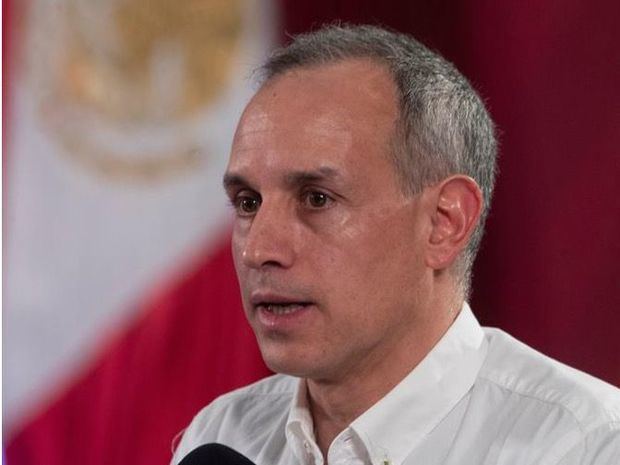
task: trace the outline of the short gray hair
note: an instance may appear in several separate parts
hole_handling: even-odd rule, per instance
[[[481,99],[463,75],[449,62],[410,36],[374,26],[328,25],[316,31],[295,36],[290,44],[273,52],[261,69],[265,81],[292,69],[341,61],[346,59],[369,58],[387,66],[397,87],[400,100],[400,115],[393,152],[395,164],[405,192],[413,194],[453,174],[464,174],[473,178],[481,188],[484,200],[482,215],[468,246],[457,263],[459,281],[465,298],[469,291],[473,262],[479,248],[492,195],[497,168],[497,145],[493,123]]]

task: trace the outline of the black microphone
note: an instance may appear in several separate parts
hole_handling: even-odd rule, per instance
[[[252,461],[233,449],[222,444],[214,443],[209,443],[197,447],[184,457],[178,465],[255,465]]]

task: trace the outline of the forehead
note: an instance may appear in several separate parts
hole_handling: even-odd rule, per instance
[[[240,121],[234,140],[229,168],[240,168],[247,164],[253,164],[258,156],[263,164],[275,164],[274,168],[289,164],[296,168],[311,168],[313,164],[329,161],[336,163],[369,161],[364,159],[382,153],[387,153],[398,116],[398,102],[395,85],[387,69],[383,66],[370,60],[348,60],[340,62],[305,68],[294,69],[272,79],[263,86],[248,105]]]

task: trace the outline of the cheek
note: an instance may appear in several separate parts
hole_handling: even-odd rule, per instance
[[[337,238],[330,244],[327,268],[332,270],[333,286],[342,299],[349,301],[354,305],[364,305],[364,302],[376,302],[380,300],[400,300],[397,294],[408,293],[408,289],[415,285],[422,272],[421,264],[423,263],[420,242],[409,223],[399,217],[374,216],[372,220],[361,223],[348,223],[336,232]],[[403,295],[404,300],[408,297]]]
[[[233,231],[231,242],[231,251],[234,265],[238,274],[239,272],[239,268],[240,262],[242,255],[242,248],[241,241],[237,232]]]
[[[357,263],[368,265],[373,269],[389,263],[396,257],[406,259],[406,255],[410,255],[413,240],[411,236],[415,233],[409,229],[409,224],[397,213],[391,212],[389,213],[372,213],[354,221],[350,219],[340,224],[334,231],[336,244],[334,248],[340,250],[348,257],[346,260]]]
[[[239,273],[241,269],[242,260],[243,254],[245,247],[245,239],[247,226],[243,223],[237,220],[234,224],[231,239],[231,248],[232,256],[236,271]]]
[[[246,268],[243,264],[243,253],[245,245],[245,242],[242,235],[238,234],[234,229],[231,240],[231,252],[235,270],[241,293],[241,297],[245,302],[245,297],[244,286],[245,282]]]

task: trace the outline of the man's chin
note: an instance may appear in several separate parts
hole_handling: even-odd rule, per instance
[[[311,377],[317,370],[316,361],[313,362],[306,357],[301,356],[301,357],[296,356],[289,351],[286,351],[289,353],[281,353],[281,351],[277,353],[269,349],[263,349],[261,346],[261,352],[265,363],[270,370],[276,373],[288,375],[303,378]]]

